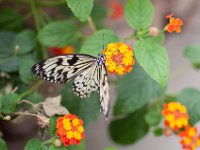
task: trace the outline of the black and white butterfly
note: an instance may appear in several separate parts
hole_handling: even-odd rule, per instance
[[[61,84],[67,82],[71,79],[74,79],[73,86],[73,90],[75,94],[82,98],[89,97],[91,92],[96,91],[98,91],[100,95],[100,110],[104,115],[106,119],[108,117],[109,107],[109,87],[108,82],[107,71],[105,65],[105,55],[100,53],[98,58],[89,55],[81,54],[71,54],[69,55],[64,55],[46,59],[36,64],[32,67],[32,72],[39,78],[50,81],[50,82],[59,83]]]

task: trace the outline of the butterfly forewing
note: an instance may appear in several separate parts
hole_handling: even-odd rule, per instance
[[[39,78],[40,78],[51,81],[51,82],[60,83],[64,83],[68,81],[72,78],[83,72],[85,70],[91,67],[95,63],[96,59],[97,58],[87,55],[82,55],[78,54],[76,55],[67,55],[59,56],[47,59],[40,62],[32,67],[32,72]]]
[[[107,120],[109,109],[109,98],[110,100],[109,89],[108,80],[106,68],[104,64],[102,65],[101,66],[99,72],[99,85],[100,101],[100,110],[104,115]]]

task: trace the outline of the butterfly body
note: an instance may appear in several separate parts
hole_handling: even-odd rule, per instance
[[[83,98],[89,97],[91,92],[96,91],[100,92],[100,110],[104,115],[106,119],[108,115],[109,105],[108,100],[109,102],[109,89],[108,82],[107,73],[105,65],[105,55],[100,53],[98,58],[89,55],[81,54],[71,54],[69,55],[64,55],[58,56],[51,58],[46,59],[36,64],[32,67],[32,72],[39,78],[50,81],[51,82],[58,83],[62,84],[67,82],[72,79],[74,79],[73,85],[72,87],[75,94],[80,97]]]

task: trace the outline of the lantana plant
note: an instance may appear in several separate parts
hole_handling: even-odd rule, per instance
[[[56,83],[52,83],[36,78],[31,71],[32,66],[42,60],[47,60],[47,58],[63,55],[85,54],[87,56],[96,57],[101,53],[105,58],[105,62],[99,61],[106,67],[108,80],[110,87],[114,87],[112,91],[105,87],[104,94],[108,97],[105,93],[109,92],[112,103],[107,104],[112,108],[107,120],[102,119],[108,127],[108,132],[112,140],[116,143],[122,145],[128,145],[133,144],[153,130],[155,136],[165,136],[176,135],[180,144],[180,149],[187,150],[192,150],[197,149],[200,145],[200,139],[199,130],[195,124],[199,122],[200,118],[199,108],[200,102],[200,91],[193,88],[187,88],[177,94],[171,94],[166,91],[169,79],[169,61],[168,52],[164,45],[165,35],[182,34],[184,23],[178,14],[167,13],[161,18],[169,23],[164,23],[164,27],[160,29],[156,26],[152,26],[153,17],[156,15],[154,5],[150,0],[131,0],[119,1],[111,0],[107,1],[87,0],[58,0],[54,1],[24,0],[1,0],[0,3],[0,150],[12,149],[13,146],[11,140],[20,138],[19,133],[27,127],[38,129],[31,136],[28,130],[24,139],[16,140],[22,142],[13,149],[38,150],[84,150],[89,146],[85,140],[87,136],[86,128],[90,130],[89,124],[103,117],[99,111],[102,101],[99,97],[98,92],[94,92],[83,100],[74,94],[71,87],[71,81],[61,85]],[[199,69],[200,64],[199,57],[199,46],[188,45],[185,50],[185,55],[191,62],[195,69]],[[124,28],[128,28],[131,30],[122,37],[113,29],[108,27],[105,22],[110,24],[125,21]],[[113,147],[104,147],[104,150],[117,150]],[[49,70],[55,67],[50,65]],[[98,91],[100,87],[99,85],[96,90]],[[65,64],[70,64],[68,60]],[[46,74],[51,73],[46,70]],[[105,85],[105,81],[100,84]],[[102,78],[98,75],[97,79]],[[74,60],[70,63],[78,61]],[[31,120],[27,122],[27,118]]]

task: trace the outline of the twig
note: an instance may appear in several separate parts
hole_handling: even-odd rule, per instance
[[[97,32],[96,31],[96,28],[92,18],[90,15],[88,18],[88,22],[89,26],[93,33]]]

